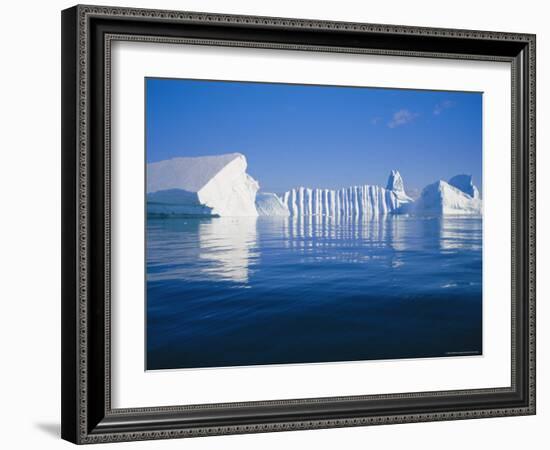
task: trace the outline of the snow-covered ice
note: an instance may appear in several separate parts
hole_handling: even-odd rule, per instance
[[[199,214],[225,216],[258,216],[255,204],[256,193],[259,188],[259,183],[246,173],[247,163],[245,156],[239,153],[234,153],[215,156],[183,157],[147,164],[147,189],[148,213],[165,215],[182,214]]]

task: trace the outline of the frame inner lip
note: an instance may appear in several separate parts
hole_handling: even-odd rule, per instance
[[[111,408],[110,401],[107,410],[112,415],[136,413],[147,414],[153,409],[157,412],[184,412],[195,409],[236,408],[243,406],[249,407],[279,405],[283,402],[288,406],[316,404],[320,402],[333,402],[342,401],[353,402],[401,399],[417,398],[421,395],[440,399],[446,395],[451,397],[489,394],[507,394],[515,392],[516,380],[516,371],[511,369],[511,386],[505,387],[466,389],[412,393],[402,393],[324,397],[316,397],[301,399],[296,399],[236,402],[202,405],[179,405],[133,408]],[[253,48],[278,49],[277,43],[272,47],[265,43],[258,43],[254,41],[227,41],[178,37],[152,37],[147,35],[133,34],[129,35],[117,33],[104,33],[105,50],[105,61],[107,85],[110,86],[111,46],[114,41],[191,44],[196,45],[220,45],[228,47],[232,47],[237,44],[241,47],[245,46]],[[439,53],[436,57],[440,58],[467,59],[477,59],[491,61],[509,62],[514,65],[515,59],[507,56],[501,57],[478,55],[465,55],[443,54]],[[316,47],[312,50],[309,45],[295,45],[289,44],[288,49],[302,49],[308,51],[318,51]],[[352,53],[369,54],[378,54],[378,50],[371,53],[372,49],[352,49]],[[110,129],[110,103],[105,100],[109,107],[105,115],[106,128]],[[433,57],[431,53],[421,56],[417,52],[411,51],[414,57]],[[110,215],[106,215],[106,229],[110,231]],[[328,48],[330,52],[338,52],[349,48]],[[110,393],[110,370],[106,379]],[[512,294],[512,310],[515,306],[515,296]],[[105,189],[110,196],[110,185],[106,184]],[[512,99],[514,96],[515,85],[512,83]],[[110,301],[106,304],[110,312]],[[106,178],[110,179],[110,172]],[[106,334],[106,339],[111,339]],[[110,150],[110,144],[106,150]],[[512,352],[515,346],[511,346]]]

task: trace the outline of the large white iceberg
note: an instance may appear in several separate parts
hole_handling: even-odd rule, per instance
[[[256,194],[259,188],[259,183],[246,173],[247,163],[245,156],[239,153],[233,153],[215,156],[191,157],[181,157],[148,164],[147,169],[147,205],[149,214],[168,215],[202,215],[225,216],[258,216],[255,204]]]
[[[458,182],[454,177],[455,186],[447,182],[440,180],[427,186],[423,190],[419,199],[401,211],[415,214],[430,215],[482,215],[482,203],[477,188],[471,184],[471,180],[467,183],[462,183],[465,178],[460,178]],[[456,187],[458,184],[461,188]]]

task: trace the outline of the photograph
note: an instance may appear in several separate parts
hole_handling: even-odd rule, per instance
[[[157,370],[409,359],[483,356],[483,92],[404,89],[372,86],[346,86],[146,77],[144,81],[145,127],[145,292],[145,370]]]

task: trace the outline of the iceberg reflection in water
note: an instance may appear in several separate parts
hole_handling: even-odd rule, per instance
[[[241,218],[231,218],[149,219],[147,238],[148,248],[148,281],[152,282],[161,280],[180,279],[206,280],[215,279],[246,283],[248,279],[251,260],[257,256],[256,241],[256,217],[243,217]]]
[[[147,219],[147,369],[207,367],[450,356],[457,353],[481,355],[482,257],[482,218],[469,216],[437,217],[390,216],[376,218],[307,216],[303,217],[271,217]]]
[[[204,263],[202,270],[203,274],[225,280],[246,283],[249,278],[249,268],[253,263],[258,254],[256,246],[256,217],[245,217],[243,218],[217,218],[200,224],[198,233],[200,250],[199,257]]]

